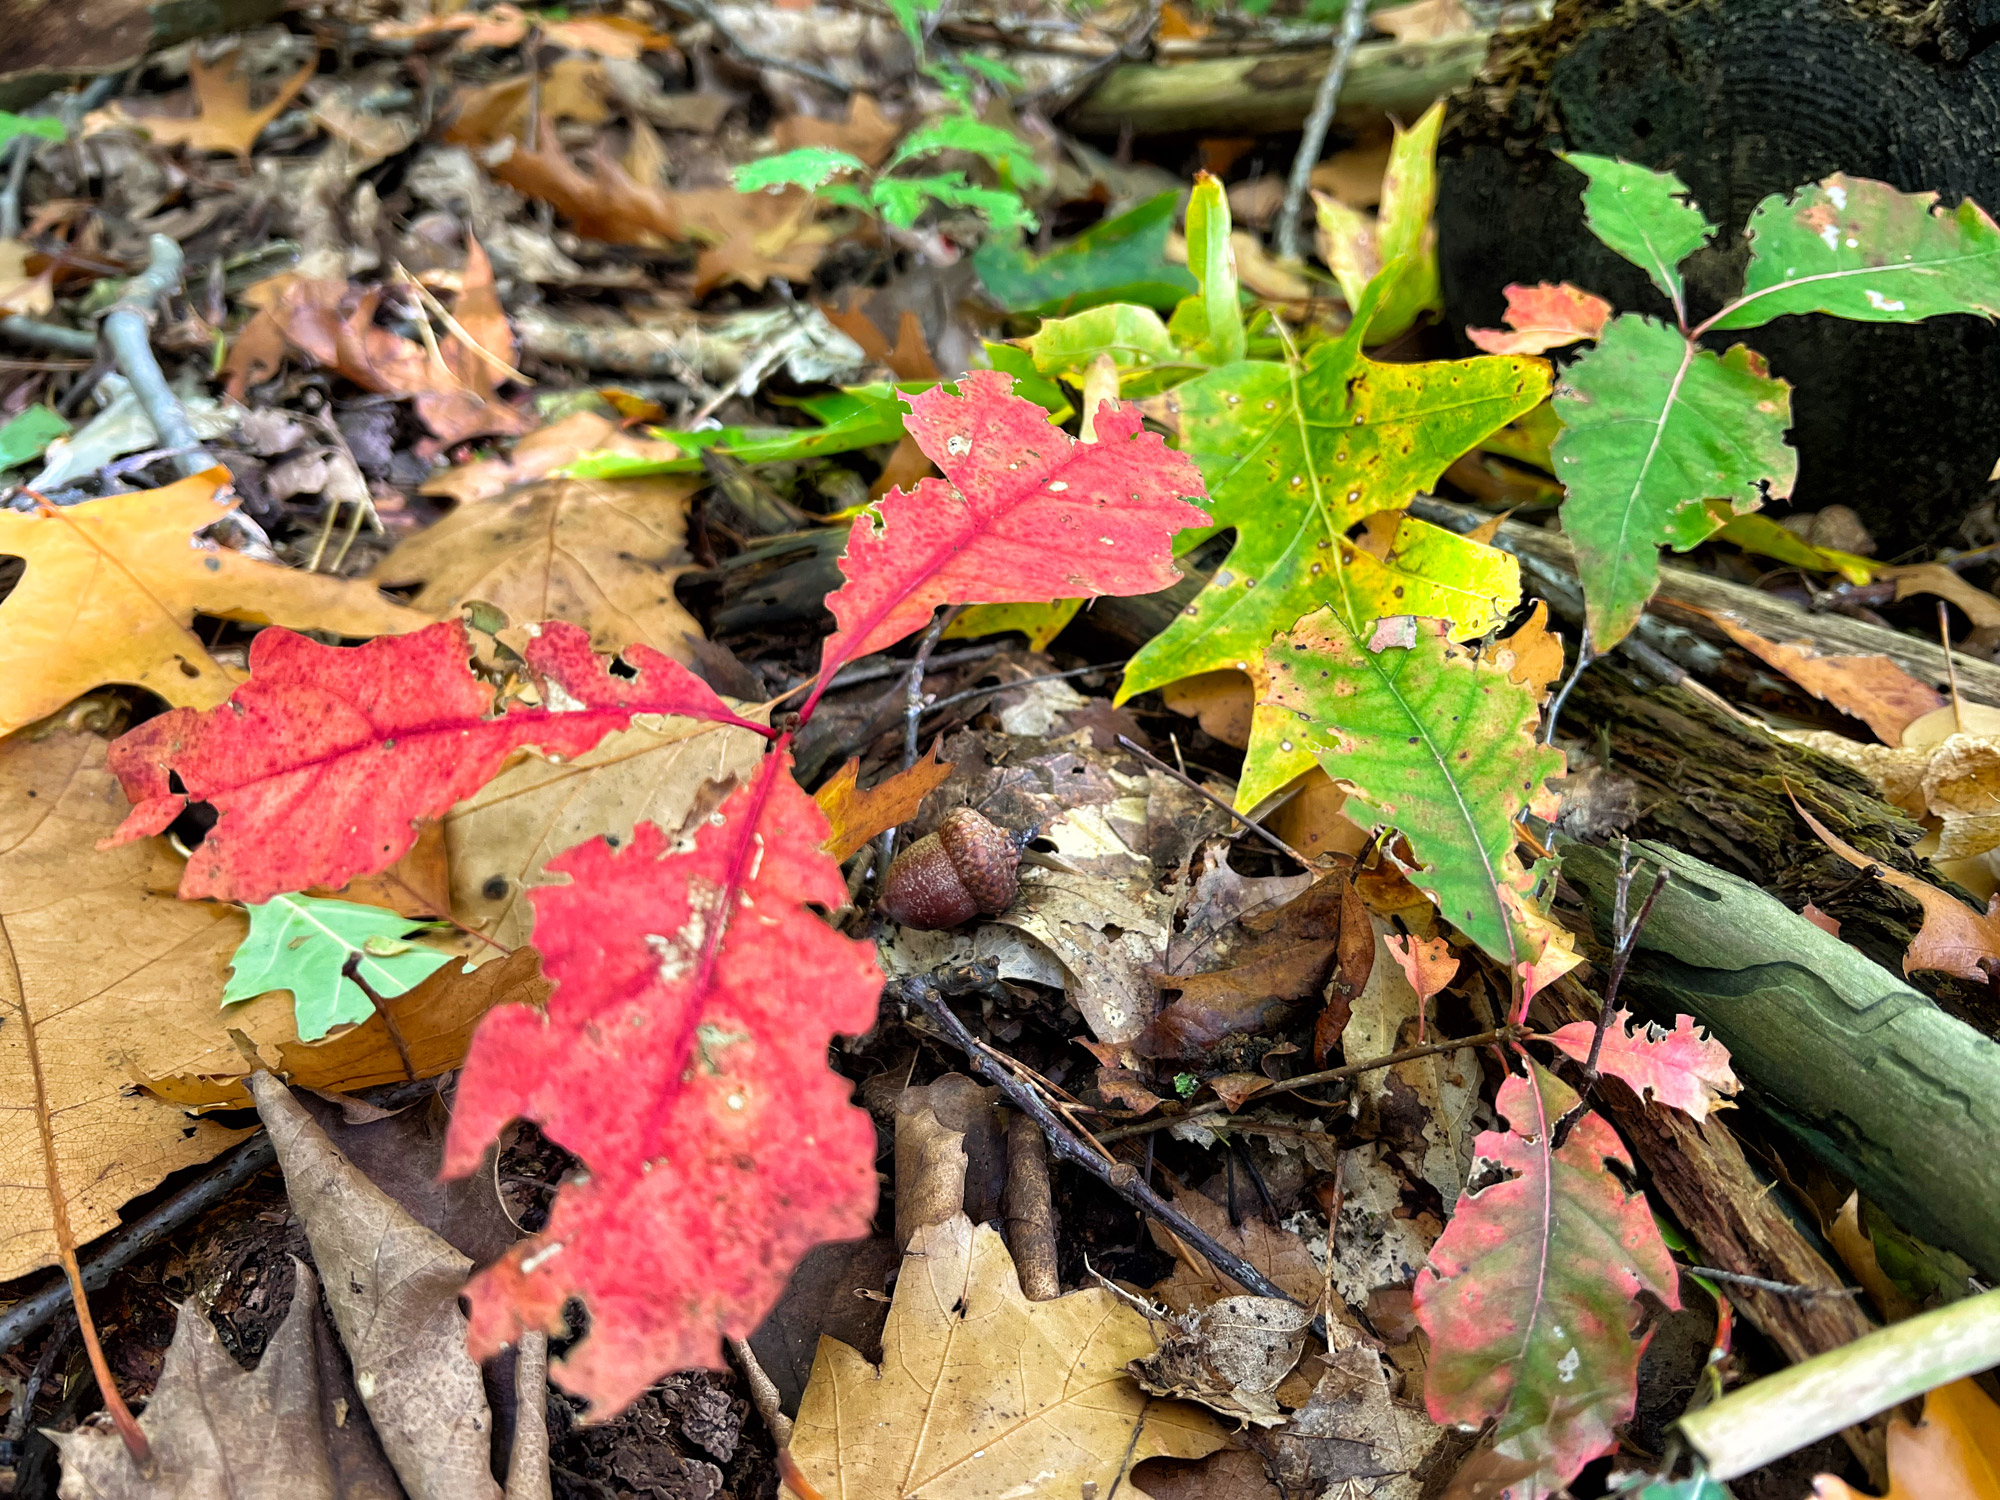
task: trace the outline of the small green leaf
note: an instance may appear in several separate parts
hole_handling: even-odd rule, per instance
[[[2000,227],[1970,198],[1951,210],[1940,209],[1935,193],[1903,193],[1885,183],[1837,174],[1790,196],[1774,195],[1760,202],[1747,227],[1753,249],[1742,296],[1713,321],[1717,329],[1748,328],[1787,314],[1822,312],[1856,321],[1907,322],[1960,311],[2000,317]]]
[[[1117,302],[1066,317],[1043,320],[1035,334],[1023,341],[1039,373],[1060,378],[1081,390],[1086,373],[1100,354],[1109,354],[1120,373],[1120,394],[1151,395],[1197,372],[1156,312],[1149,308]]]
[[[26,117],[0,109],[0,145],[24,135],[51,141],[59,141],[65,138],[65,129],[60,119],[53,117]]]
[[[1025,81],[1019,73],[1002,61],[969,51],[960,53],[956,59],[959,65],[1000,87],[1008,89],[1017,89],[1025,86]]]
[[[1044,651],[1078,613],[1084,601],[1078,597],[1042,603],[976,604],[965,609],[944,632],[944,639],[972,639],[995,634],[1019,632],[1026,636],[1029,651]]]
[[[51,441],[70,432],[70,424],[52,408],[38,404],[27,408],[0,428],[0,472],[27,463],[43,454]]]
[[[1600,156],[1572,152],[1561,158],[1590,179],[1582,195],[1589,229],[1609,248],[1645,270],[1656,286],[1679,308],[1682,304],[1682,282],[1678,269],[1680,262],[1705,243],[1715,229],[1690,200],[1688,188],[1675,175]]]
[[[795,185],[815,192],[834,178],[846,173],[866,173],[867,165],[847,152],[825,147],[803,147],[743,164],[734,170],[732,180],[739,191],[750,192]]]
[[[1379,645],[1326,608],[1305,619],[1265,655],[1269,685],[1263,700],[1292,717],[1292,733],[1313,753],[1328,776],[1350,788],[1352,797],[1405,836],[1422,867],[1410,879],[1434,898],[1443,916],[1490,955],[1511,967],[1521,958],[1509,904],[1503,893],[1507,859],[1517,840],[1513,821],[1564,763],[1561,751],[1535,742],[1538,711],[1534,692],[1447,641],[1442,622],[1418,620],[1406,644]]]
[[[1729,542],[1747,551],[1798,567],[1817,571],[1836,572],[1857,586],[1868,583],[1878,566],[1870,559],[1835,549],[1817,547],[1771,518],[1760,514],[1732,515],[1715,534],[1717,540]]]
[[[1184,219],[1189,268],[1200,289],[1174,310],[1168,329],[1198,365],[1221,365],[1244,359],[1247,345],[1239,293],[1239,282],[1231,239],[1232,221],[1225,189],[1218,179],[1205,172],[1198,174]]]
[[[656,431],[651,435],[677,445],[681,455],[672,459],[648,459],[610,452],[585,453],[561,472],[571,478],[634,478],[660,474],[700,472],[702,450],[713,448],[745,464],[790,461],[852,451],[900,439],[903,433],[903,410],[893,386],[877,385],[844,389],[838,402],[810,401],[799,404],[825,424],[815,428],[729,427],[695,432]]]
[[[1013,394],[1034,402],[1050,412],[1052,421],[1065,423],[1076,411],[1060,384],[1039,372],[1029,351],[1015,344],[986,341],[982,346],[989,366],[1011,376],[1015,379]]]
[[[951,173],[917,178],[878,178],[870,187],[870,197],[874,207],[887,222],[899,228],[910,228],[928,207],[943,200],[953,188],[966,185],[962,173]]]
[[[350,959],[356,960],[358,974],[376,994],[386,999],[403,995],[451,960],[450,955],[398,941],[403,935],[424,924],[383,908],[303,895],[281,895],[264,904],[249,907],[250,932],[232,959],[232,976],[221,998],[224,1006],[279,989],[292,992],[298,1034],[303,1041],[320,1040],[335,1026],[366,1021],[375,1011],[367,994],[342,972]]]
[[[973,265],[990,296],[1006,311],[1057,316],[1115,301],[1136,302],[1165,311],[1199,287],[1187,270],[1166,260],[1166,246],[1173,224],[1179,193],[1167,192],[1118,217],[1099,224],[1045,256],[1033,256],[1020,246],[989,239],[973,256]]]
[[[1029,144],[1008,130],[987,124],[971,114],[953,114],[936,119],[908,134],[885,167],[886,171],[920,157],[946,151],[963,151],[982,157],[1015,184],[1034,186],[1046,181],[1047,174],[1035,160]]]
[[[1384,267],[1405,258],[1405,268],[1382,298],[1370,323],[1365,343],[1385,343],[1409,329],[1423,313],[1441,305],[1442,298],[1434,236],[1429,232],[1437,194],[1435,151],[1445,107],[1441,101],[1432,105],[1410,130],[1396,129],[1376,219],[1377,249]]]
[[[1593,649],[1605,652],[1631,631],[1659,581],[1659,545],[1685,550],[1710,537],[1722,523],[1702,502],[1722,499],[1739,514],[1791,493],[1798,457],[1784,440],[1790,419],[1788,384],[1770,376],[1762,358],[1741,344],[1720,356],[1692,345],[1675,330],[1653,319],[1626,313],[1608,324],[1598,343],[1566,369],[1553,405],[1563,427],[1553,446],[1554,471],[1567,490],[1562,526],[1576,547]]]

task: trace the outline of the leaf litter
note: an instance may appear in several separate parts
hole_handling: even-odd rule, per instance
[[[265,1121],[307,1265],[256,1369],[193,1296],[173,1319],[107,1324],[107,1381],[145,1397],[157,1484],[100,1422],[64,1432],[65,1493],[205,1493],[217,1467],[312,1495],[338,1467],[341,1348],[377,1454],[409,1494],[494,1494],[494,1424],[474,1359],[554,1339],[549,1442],[511,1479],[575,1495],[623,1485],[702,1500],[762,1483],[945,1496],[1011,1486],[1416,1497],[1456,1483],[1529,1500],[1601,1458],[1655,1464],[1659,1394],[1768,1369],[1719,1328],[1714,1359],[1642,1364],[1650,1334],[1693,1316],[1628,1154],[1671,1128],[1765,1138],[1726,1054],[1689,1015],[1616,994],[1618,963],[1553,872],[1596,765],[1617,747],[1561,713],[1581,618],[1601,650],[1644,615],[1656,542],[1722,541],[1842,581],[1917,630],[1906,601],[1936,595],[1991,629],[1978,560],[1890,567],[1776,537],[1645,477],[1629,505],[1649,543],[1612,560],[1603,543],[1620,427],[1687,340],[1569,284],[1518,285],[1472,360],[1437,340],[1435,109],[1410,130],[1376,119],[1318,171],[1323,272],[1275,259],[1258,234],[1277,206],[1215,141],[1200,175],[1098,156],[1010,98],[1011,22],[722,8],[697,23],[496,7],[448,15],[369,14],[336,60],[277,26],[159,56],[119,101],[66,117],[81,146],[29,145],[6,307],[76,332],[164,233],[187,246],[187,281],[150,302],[151,348],[202,448],[174,452],[147,383],[32,359],[1,373],[12,503],[0,517],[0,782],[9,786],[5,1107],[19,1115],[0,1276],[64,1260]],[[1891,657],[1708,615],[1724,694],[1861,771],[1929,831],[1940,878],[1990,894],[1989,711]],[[1748,289],[1719,327],[1804,311],[1897,321],[1992,305],[1990,219],[1836,176],[1754,212]],[[1050,1120],[980,1104],[966,1159],[901,1257],[881,1233],[925,1188],[874,1173],[904,1086],[961,1062],[896,996],[921,979],[978,1022],[975,1067],[1030,1089]],[[1014,905],[955,933],[899,929],[874,907],[887,863],[962,806],[1011,833],[1023,861]],[[1475,443],[1566,479],[1584,606],[1417,491],[1452,484]],[[1678,463],[1691,407],[1746,439],[1725,489],[1744,512],[1789,486],[1788,390],[1742,349],[1699,355],[1654,425]],[[366,1157],[390,1193],[496,1202],[478,1269],[339,1157],[278,1079],[357,1121],[430,1078],[453,1104],[414,1155]],[[1712,231],[1675,182],[1608,159],[1578,158],[1592,230],[1675,296],[1678,258]],[[1805,829],[1924,908],[1906,966],[1984,983],[2000,958],[1989,912],[1863,853],[1801,807]],[[803,1352],[828,1331],[796,1417],[734,1403],[746,1343]],[[1937,1465],[1954,1387],[1890,1440],[1894,1484]],[[1949,269],[1936,287],[1817,235],[1834,221]],[[1464,38],[1470,16],[1436,4],[1374,18],[1415,48]],[[1086,14],[1056,76],[1129,46],[1121,24]],[[1551,1019],[1556,984],[1602,999],[1609,1025]],[[0,1348],[28,1416],[74,1425]],[[1639,1117],[1594,1096],[1595,1072],[1630,1086]],[[1826,261],[1823,298],[1776,267]],[[1075,1151],[1111,1158],[1108,1189],[1074,1170]],[[1860,276],[1909,296],[1855,300]]]

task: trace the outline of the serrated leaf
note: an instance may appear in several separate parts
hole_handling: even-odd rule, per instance
[[[1676,175],[1597,155],[1570,152],[1561,158],[1589,179],[1582,195],[1588,227],[1606,246],[1647,272],[1650,279],[1679,309],[1683,302],[1683,284],[1678,268],[1682,260],[1706,243],[1715,228],[1692,202],[1690,192]]]
[[[666,459],[603,451],[587,453],[560,471],[565,477],[612,479],[703,472],[702,452],[710,448],[746,464],[794,461],[846,452],[898,440],[903,434],[902,409],[894,386],[885,384],[845,388],[839,394],[849,399],[834,406],[816,403],[805,407],[823,423],[817,427],[727,427],[695,432],[657,431],[652,436],[674,444],[680,455]]]
[[[108,761],[134,805],[107,846],[159,833],[193,800],[210,803],[219,817],[181,876],[180,895],[257,903],[285,891],[339,886],[386,868],[413,847],[418,820],[441,815],[493,775],[511,752],[531,744],[550,756],[582,754],[637,713],[675,714],[766,731],[737,717],[688,669],[639,644],[624,654],[636,677],[616,678],[591,651],[586,631],[561,622],[542,624],[526,649],[527,666],[541,679],[545,706],[493,713],[493,690],[470,671],[466,629],[456,621],[350,648],[324,646],[281,628],[261,631],[250,646],[250,679],[213,710],[176,709],[140,725],[113,743]]]
[[[1167,329],[1195,364],[1225,365],[1245,358],[1246,339],[1239,294],[1239,283],[1232,239],[1232,219],[1225,190],[1218,178],[1204,171],[1197,175],[1184,218],[1189,268],[1200,290],[1176,306]]]
[[[1043,408],[1011,394],[1012,378],[995,371],[974,371],[959,381],[956,395],[941,386],[909,399],[908,431],[945,477],[925,479],[909,493],[893,491],[855,524],[840,563],[846,582],[826,600],[839,626],[822,647],[822,682],[847,659],[886,647],[923,628],[939,603],[1042,603],[1054,597],[1149,593],[1179,579],[1171,561],[1172,535],[1209,519],[1186,498],[1204,498],[1201,479],[1193,464],[1146,431],[1136,407],[1106,402],[1098,413],[1095,442],[1080,443],[1050,423]]]
[[[1599,336],[1612,311],[1608,301],[1566,283],[1543,283],[1535,285],[1516,284],[1505,287],[1506,309],[1503,318],[1509,330],[1468,328],[1466,333],[1473,344],[1488,353],[1536,354]]]
[[[843,173],[866,173],[866,164],[848,152],[828,147],[811,146],[799,148],[746,163],[733,169],[732,180],[739,191],[752,192],[794,185],[812,192]]]
[[[1548,386],[1546,364],[1511,356],[1416,364],[1376,363],[1357,347],[1365,317],[1343,339],[1315,346],[1297,363],[1246,361],[1219,368],[1179,387],[1183,448],[1209,479],[1212,523],[1238,530],[1234,549],[1199,597],[1132,659],[1119,700],[1206,671],[1228,668],[1255,672],[1272,640],[1319,607],[1331,604],[1354,631],[1380,615],[1431,612],[1452,619],[1456,635],[1482,634],[1518,597],[1518,564],[1497,549],[1412,522],[1387,557],[1370,559],[1346,538],[1355,523],[1377,512],[1399,510],[1480,439],[1538,404]],[[1237,800],[1244,807],[1288,778],[1303,752],[1283,749],[1268,714],[1258,715]],[[1408,592],[1417,576],[1403,560],[1417,557],[1425,582],[1457,602],[1419,602]]]
[[[221,997],[224,1006],[275,991],[291,992],[300,1040],[316,1042],[336,1026],[366,1022],[375,1010],[364,990],[343,972],[352,957],[361,980],[386,1000],[406,993],[450,960],[447,954],[408,944],[393,952],[382,952],[382,940],[397,940],[420,924],[385,908],[289,893],[249,907],[250,931],[232,959],[232,976]]]
[[[1552,448],[1555,471],[1567,488],[1562,527],[1575,543],[1593,649],[1605,651],[1628,635],[1659,582],[1659,545],[1685,550],[1710,537],[1723,523],[1703,502],[1722,499],[1739,514],[1791,493],[1798,457],[1784,439],[1790,420],[1789,385],[1769,375],[1762,357],[1740,344],[1721,356],[1696,347],[1675,330],[1653,319],[1625,313],[1607,325],[1597,344],[1566,369],[1553,404],[1563,427]]]
[[[1641,1342],[1632,1337],[1639,1291],[1649,1291],[1671,1310],[1680,1307],[1674,1265],[1641,1193],[1629,1193],[1608,1167],[1632,1171],[1630,1159],[1608,1122],[1583,1112],[1559,1150],[1550,1149],[1558,1123],[1580,1103],[1566,1085],[1530,1060],[1527,1077],[1508,1076],[1497,1105],[1512,1129],[1481,1134],[1474,1153],[1508,1170],[1509,1177],[1464,1197],[1413,1287],[1417,1317],[1432,1341],[1425,1400],[1434,1421],[1474,1426],[1494,1420],[1490,1445],[1497,1456],[1527,1469],[1499,1493],[1506,1500],[1538,1500],[1557,1491],[1616,1441],[1615,1427],[1633,1414]]]
[[[1599,1072],[1622,1079],[1643,1100],[1648,1097],[1702,1120],[1740,1087],[1723,1044],[1706,1035],[1688,1015],[1677,1016],[1671,1032],[1642,1022],[1635,1027],[1630,1012],[1620,1009],[1612,1017],[1597,1064]],[[1594,1038],[1595,1022],[1572,1022],[1542,1038],[1579,1063],[1587,1062]]]
[[[940,741],[934,740],[925,757],[863,791],[858,786],[860,763],[858,757],[849,759],[814,795],[814,801],[827,818],[831,831],[823,847],[835,861],[844,861],[885,830],[898,827],[915,816],[925,797],[945,781],[954,764],[937,760]]]
[[[1356,631],[1327,608],[1305,619],[1265,655],[1269,685],[1262,702],[1291,718],[1280,748],[1304,748],[1380,820],[1400,830],[1423,868],[1410,874],[1411,881],[1434,898],[1444,918],[1509,968],[1528,957],[1507,896],[1507,859],[1516,840],[1514,820],[1563,768],[1562,752],[1535,742],[1536,696],[1501,670],[1449,644],[1439,620],[1415,621],[1406,645],[1380,644],[1393,632]]]
[[[1753,246],[1742,295],[1711,322],[1716,329],[1753,328],[1782,315],[1821,312],[1861,322],[1910,322],[1946,313],[1971,312],[1992,318],[2000,314],[2000,226],[1969,197],[1950,210],[1939,207],[1936,193],[1904,193],[1880,181],[1837,174],[1788,197],[1777,193],[1759,203],[1746,227]]]
[[[1409,130],[1396,127],[1377,212],[1375,236],[1382,265],[1404,267],[1378,304],[1368,326],[1367,343],[1384,343],[1410,328],[1422,313],[1441,304],[1439,271],[1431,222],[1437,194],[1435,150],[1444,115],[1444,102],[1433,103]]]
[[[546,1010],[507,1004],[486,1015],[467,1058],[446,1143],[444,1173],[458,1178],[480,1169],[488,1145],[512,1119],[531,1119],[588,1168],[563,1184],[545,1229],[472,1279],[469,1348],[483,1358],[533,1328],[562,1331],[564,1303],[580,1297],[591,1312],[590,1332],[551,1373],[607,1416],[672,1369],[722,1366],[721,1336],[748,1337],[778,1299],[797,1260],[816,1242],[865,1234],[875,1202],[875,1134],[867,1114],[849,1104],[850,1085],[825,1066],[833,1032],[862,1033],[874,1021],[881,980],[870,944],[842,936],[809,909],[840,907],[847,895],[838,865],[819,847],[830,833],[826,818],[792,780],[788,755],[767,754],[753,778],[696,827],[687,853],[650,823],[614,850],[604,839],[571,849],[548,866],[571,883],[535,888],[535,941],[554,986]]]
[[[1168,310],[1198,287],[1185,268],[1168,262],[1166,248],[1176,211],[1179,193],[1168,191],[1118,217],[1100,223],[1046,255],[1038,257],[996,238],[984,243],[971,259],[984,287],[1005,311],[1056,316],[1109,302],[1128,301]]]
[[[970,114],[952,114],[927,123],[906,136],[886,166],[885,171],[920,157],[946,151],[962,151],[977,155],[1004,174],[1005,179],[1018,186],[1035,186],[1047,181],[1047,172],[1035,161],[1029,144],[1009,130],[988,124]]]

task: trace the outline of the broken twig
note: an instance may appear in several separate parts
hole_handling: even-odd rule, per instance
[[[149,338],[160,305],[180,288],[184,261],[179,245],[167,236],[154,234],[150,242],[150,260],[145,271],[131,279],[102,320],[103,337],[119,370],[129,382],[164,447],[178,451],[172,461],[179,474],[190,477],[218,466],[218,461],[202,444],[179,397],[169,388]]]
[[[1289,177],[1278,220],[1276,246],[1279,260],[1299,260],[1298,221],[1310,182],[1313,167],[1317,164],[1356,48],[1367,25],[1367,0],[1347,0],[1329,67],[1321,81]]]

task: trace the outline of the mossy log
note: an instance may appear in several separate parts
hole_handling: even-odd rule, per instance
[[[2000,207],[2000,14],[1985,0],[1851,4],[1844,0],[1561,0],[1549,24],[1499,43],[1478,85],[1460,94],[1441,153],[1440,255],[1449,329],[1498,325],[1507,283],[1567,280],[1611,299],[1616,307],[1671,319],[1671,308],[1642,271],[1602,246],[1585,228],[1579,197],[1583,177],[1554,153],[1572,151],[1612,155],[1678,174],[1722,234],[1688,265],[1690,313],[1703,318],[1736,292],[1748,253],[1740,232],[1756,202],[1838,171]],[[1793,386],[1793,440],[1802,455],[1793,503],[1804,510],[1842,502],[1861,513],[1888,555],[1944,540],[1986,488],[2000,442],[1990,418],[1989,394],[2000,382],[2000,333],[1982,319],[1952,315],[1913,325],[1875,325],[1804,316],[1710,339],[1716,347],[1747,341]]]

